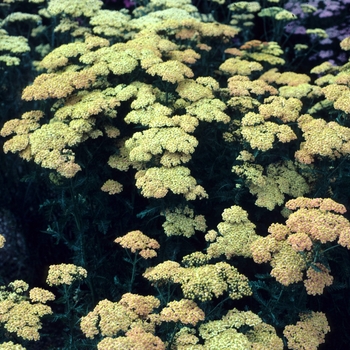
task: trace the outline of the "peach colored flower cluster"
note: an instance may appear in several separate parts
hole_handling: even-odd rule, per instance
[[[121,349],[126,350],[133,350],[137,349],[148,350],[165,350],[166,347],[162,340],[158,337],[149,332],[146,332],[142,327],[136,326],[126,332],[125,336],[118,337],[114,338],[108,337],[99,342],[97,346],[97,350],[104,350],[108,349],[113,350]]]
[[[296,325],[290,325],[286,326],[283,332],[284,335],[287,339],[288,344],[288,348],[292,350],[317,350],[319,345],[325,342],[325,336],[330,330],[327,320],[326,316],[321,312],[312,312],[309,314],[304,314],[300,315],[300,321],[297,322]]]
[[[166,306],[160,313],[160,320],[163,322],[180,322],[183,324],[190,324],[194,326],[200,321],[204,321],[205,317],[205,313],[198,306],[193,300],[182,299],[179,301],[175,301],[169,302]]]
[[[137,253],[145,259],[156,257],[157,255],[156,249],[159,249],[160,247],[159,243],[155,239],[151,239],[140,231],[138,230],[128,232],[126,235],[116,238],[113,242],[120,244],[123,248],[130,249],[132,253]]]
[[[307,279],[303,281],[306,288],[306,292],[311,295],[322,294],[325,287],[331,285],[333,281],[333,277],[329,273],[328,268],[318,262],[313,261],[318,253],[313,250],[316,242],[323,244],[328,242],[332,242],[338,239],[339,244],[349,249],[350,247],[350,223],[347,219],[340,215],[346,212],[345,207],[329,198],[325,199],[317,198],[312,199],[303,197],[300,197],[286,202],[286,207],[290,210],[294,210],[286,221],[286,225],[280,224],[271,224],[268,230],[269,236],[259,238],[251,244],[251,249],[253,258],[256,263],[270,262],[272,268],[271,275],[275,277],[277,281],[287,286],[292,283],[298,282],[303,280],[304,271],[307,269],[306,274]]]
[[[322,243],[332,242],[338,239],[338,243],[346,248],[350,249],[350,222],[344,217],[340,215],[346,212],[345,207],[329,198],[325,199],[315,198],[317,199],[311,199],[303,197],[297,199],[288,201],[286,204],[286,208],[293,210],[300,208],[290,215],[286,222],[286,226],[294,233],[302,232],[308,235],[312,241],[318,241]]]
[[[256,263],[270,262],[271,266],[272,266],[271,275],[275,277],[277,281],[286,286],[301,281],[303,277],[303,272],[307,266],[302,256],[295,251],[289,243],[285,240],[287,233],[291,231],[282,224],[272,224],[269,228],[270,235],[258,239],[252,243],[251,248],[253,258]]]
[[[333,277],[329,274],[329,270],[321,263],[315,263],[309,267],[306,273],[307,278],[304,283],[306,290],[309,295],[313,295],[322,294],[325,287],[330,286],[333,282]]]

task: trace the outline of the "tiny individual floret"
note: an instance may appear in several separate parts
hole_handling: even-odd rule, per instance
[[[51,286],[59,286],[63,284],[68,285],[72,285],[75,281],[79,281],[87,277],[87,271],[83,268],[79,266],[72,264],[60,264],[56,265],[50,265],[47,278],[46,283]]]

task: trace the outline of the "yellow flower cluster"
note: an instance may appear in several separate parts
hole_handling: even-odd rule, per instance
[[[219,68],[220,70],[229,75],[234,76],[238,75],[241,76],[247,76],[251,74],[251,73],[255,71],[259,71],[263,70],[263,66],[260,63],[256,62],[252,62],[236,57],[234,58],[229,58],[222,63]]]
[[[350,128],[344,127],[333,121],[328,123],[322,119],[314,119],[310,114],[304,114],[298,118],[298,124],[303,133],[304,140],[306,141],[301,143],[300,150],[295,152],[295,157],[300,163],[309,164],[313,162],[316,156],[321,157],[327,157],[331,159],[339,158],[350,153]]]
[[[121,184],[117,181],[109,179],[109,180],[106,181],[101,188],[101,190],[110,194],[110,195],[117,194],[121,192],[122,192],[123,186],[122,184]]]
[[[275,277],[277,281],[286,286],[301,281],[303,277],[303,272],[306,268],[306,263],[302,256],[296,251],[292,247],[285,239],[289,231],[284,225],[278,224],[272,224],[269,228],[270,235],[259,238],[252,243],[251,248],[253,259],[258,264],[266,262],[270,262],[272,269],[270,274]]]
[[[283,55],[284,52],[281,48],[278,43],[273,41],[267,42],[262,42],[258,40],[252,40],[247,42],[240,47],[242,53],[242,57],[255,61],[265,63],[265,62],[273,66],[285,64],[285,60],[279,57],[279,56]]]
[[[236,268],[224,262],[220,262],[215,264],[208,264],[201,266],[185,268],[174,262],[164,262],[152,268],[147,269],[143,276],[154,284],[160,282],[160,283],[169,282],[180,284],[185,297],[192,300],[197,299],[201,301],[207,301],[220,296],[225,292],[228,292],[231,299],[241,299],[242,297],[251,295],[251,290],[248,283],[248,279],[244,275],[240,274]]]
[[[45,290],[41,288],[32,288],[29,292],[29,297],[32,302],[39,302],[43,304],[44,304],[48,301],[52,301],[55,300],[55,295],[49,291]]]
[[[205,317],[205,314],[198,306],[193,300],[182,299],[179,301],[174,301],[170,302],[164,307],[160,313],[160,320],[163,322],[180,322],[183,324],[190,324],[194,326],[200,321],[204,321]]]
[[[86,0],[82,1],[78,0],[51,0],[48,5],[47,11],[53,16],[61,15],[62,16],[66,15],[71,16],[75,18],[82,16],[88,17],[92,17],[102,7],[103,3],[101,0]]]
[[[203,215],[194,215],[194,210],[186,206],[183,208],[178,207],[173,210],[168,209],[161,215],[165,216],[165,221],[162,225],[164,231],[167,236],[177,235],[181,235],[189,238],[194,235],[196,230],[198,231],[205,232],[206,228],[207,228],[205,219]]]
[[[258,1],[239,1],[228,5],[228,9],[232,10],[231,15],[231,19],[230,24],[234,26],[240,31],[242,27],[245,28],[250,27],[254,25],[253,21],[255,17],[253,13],[260,11],[261,7]]]
[[[2,235],[0,233],[0,248],[3,248],[5,244],[6,240],[6,238]]]
[[[249,189],[250,193],[257,196],[256,205],[260,207],[264,207],[270,210],[274,209],[276,205],[283,205],[286,195],[293,197],[299,197],[309,192],[310,188],[303,176],[301,176],[292,161],[286,161],[282,163],[271,163],[265,171],[267,175],[263,175],[264,170],[262,166],[252,163],[246,162],[242,165],[233,166],[232,171],[246,180],[246,185]]]
[[[290,126],[284,124],[283,125],[268,121],[265,122],[264,115],[251,112],[246,113],[241,122],[242,124],[240,132],[244,140],[249,143],[252,148],[258,149],[262,151],[266,151],[274,147],[275,140],[276,136],[278,140],[283,143],[287,143],[298,138]],[[262,106],[261,104],[259,108]]]
[[[260,78],[255,80],[251,80],[247,77],[242,75],[234,75],[228,79],[228,88],[231,95],[236,96],[250,96],[253,94],[258,96],[267,94],[275,95],[278,93],[277,89],[270,85]]]
[[[218,233],[212,241],[209,236],[205,238],[210,241],[207,251],[208,257],[217,258],[224,254],[228,260],[229,259],[234,256],[251,257],[250,244],[259,237],[255,232],[255,225],[249,221],[247,212],[238,206],[232,206],[232,207],[225,209],[222,215],[224,221],[218,224]]]
[[[51,307],[44,305],[48,300],[54,300],[55,296],[49,291],[38,288],[34,288],[30,290],[29,295],[30,302],[24,294],[28,289],[29,287],[27,283],[21,280],[17,280],[10,283],[7,289],[5,287],[1,287],[0,294],[0,321],[8,332],[13,333],[26,340],[32,340],[36,341],[40,339],[39,331],[42,327],[41,318],[52,313]],[[14,344],[13,349],[20,349],[22,348]],[[6,348],[10,349],[9,344],[8,343]]]
[[[156,257],[157,255],[156,249],[159,249],[160,247],[159,243],[155,239],[151,239],[140,231],[138,230],[128,232],[126,235],[116,238],[113,242],[120,244],[123,248],[130,249],[132,253],[137,253],[145,259]]]
[[[0,349],[3,350],[25,350],[27,349],[18,344],[16,344],[11,341],[9,342],[5,342],[0,344]]]
[[[240,311],[236,309],[231,309],[222,319],[212,321],[202,324],[199,328],[199,332],[202,339],[204,339],[204,346],[193,347],[196,349],[257,349],[266,350],[268,349],[283,350],[283,341],[277,335],[273,327],[267,324],[263,323],[259,316],[250,311]]]
[[[110,337],[116,336],[120,332],[126,332],[136,326],[143,329],[143,331],[153,333],[155,332],[155,325],[159,322],[159,318],[156,314],[152,314],[153,310],[159,307],[160,301],[152,296],[144,296],[128,293],[123,295],[121,300],[118,302],[112,302],[106,299],[99,302],[94,309],[81,319],[80,328],[87,338],[93,338],[98,335]]]
[[[199,342],[199,338],[194,334],[196,333],[195,329],[188,327],[184,326],[175,334],[173,340],[172,345],[170,349],[173,350],[184,350],[189,348],[194,350],[197,349],[201,349],[203,345],[195,345]]]
[[[9,35],[5,29],[0,29],[0,62],[4,63],[8,66],[19,65],[21,61],[17,56],[26,52],[30,51],[30,48],[28,44],[28,40],[22,36],[13,36]]]
[[[195,267],[204,265],[210,261],[211,257],[199,251],[197,251],[183,257],[181,263],[182,261],[182,265],[186,267]]]
[[[50,265],[47,278],[46,283],[51,286],[58,286],[63,284],[68,285],[72,285],[75,281],[79,281],[87,277],[87,271],[83,268],[79,266],[72,264],[60,264],[56,265]]]
[[[146,170],[141,170],[137,172],[135,176],[136,180],[136,187],[140,189],[143,196],[149,198],[151,197],[156,198],[161,198],[165,197],[169,190],[175,194],[183,194],[187,200],[194,200],[197,198],[207,198],[208,196],[202,186],[196,184],[196,180],[190,175],[190,171],[188,168],[181,166],[174,166],[176,167],[168,168],[164,167],[158,168],[153,167]]]
[[[292,350],[302,350],[306,349],[313,350],[317,350],[320,344],[325,343],[325,336],[330,330],[327,320],[326,316],[321,312],[312,312],[309,314],[300,314],[300,320],[294,325],[290,325],[286,326],[283,332],[284,335],[287,339],[288,344],[288,348]]]
[[[127,30],[128,21],[130,20],[131,16],[127,14],[120,11],[104,10],[98,10],[94,15],[89,22],[93,27],[92,31],[96,34],[106,36],[106,37],[121,38],[125,37]]]
[[[125,142],[125,146],[129,151],[129,157],[131,161],[141,162],[142,161],[146,162],[151,160],[153,156],[162,154],[166,151],[171,154],[180,153],[180,154],[189,155],[193,153],[198,143],[197,139],[193,136],[188,134],[182,129],[178,127],[169,127],[167,128],[151,128],[142,132],[137,132],[133,134],[132,138]]]

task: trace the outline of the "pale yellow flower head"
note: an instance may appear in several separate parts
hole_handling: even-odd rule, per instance
[[[75,281],[79,281],[87,277],[87,271],[82,267],[71,264],[59,264],[57,265],[50,265],[47,278],[46,283],[51,286],[59,286],[63,284],[68,285],[72,285]]]

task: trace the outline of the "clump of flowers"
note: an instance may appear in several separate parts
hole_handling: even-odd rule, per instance
[[[249,189],[250,193],[257,196],[256,205],[262,207],[272,210],[278,205],[283,205],[286,195],[293,197],[299,197],[309,192],[310,188],[304,177],[299,172],[295,164],[291,161],[285,161],[281,163],[272,163],[268,165],[266,170],[264,170],[263,166],[248,161],[243,163],[242,165],[235,165],[232,169],[237,175],[245,180],[246,185]],[[236,159],[241,160],[241,155]],[[263,174],[265,171],[266,175]]]
[[[249,248],[252,242],[259,237],[255,232],[255,226],[248,218],[248,213],[238,206],[233,206],[226,209],[222,212],[222,217],[224,221],[218,224],[218,233],[211,231],[206,235],[206,240],[210,242],[207,251],[209,257],[216,258],[223,254],[229,259],[234,256],[238,256],[251,257],[251,252]]]
[[[180,322],[183,324],[190,324],[194,326],[200,321],[204,321],[205,317],[205,314],[198,306],[193,300],[182,299],[179,301],[174,301],[170,302],[164,307],[160,313],[160,320],[163,322]]]
[[[113,348],[119,344],[126,344],[149,349],[164,349],[164,347],[149,347],[155,342],[160,345],[163,344],[159,338],[154,335],[155,331],[155,327],[159,322],[159,316],[152,311],[159,307],[160,303],[158,299],[152,296],[144,296],[128,293],[123,295],[119,302],[112,302],[106,299],[99,302],[94,309],[81,319],[80,328],[87,338],[93,338],[101,334],[104,338],[98,345],[98,349],[104,349],[107,344],[113,344]],[[111,338],[121,334],[124,333],[127,339],[124,337]]]
[[[45,305],[47,301],[54,300],[55,296],[49,291],[39,288],[34,288],[29,291],[29,298],[26,294],[29,288],[28,284],[21,280],[17,280],[10,283],[7,288],[5,287],[0,287],[0,322],[8,332],[13,333],[22,339],[38,341],[40,339],[40,335],[39,331],[42,327],[41,317],[52,314],[51,306]],[[21,349],[20,345],[14,345],[15,348]]]
[[[224,294],[224,292],[228,292],[230,299],[241,299],[242,297],[251,295],[251,290],[249,286],[247,277],[239,273],[237,269],[225,262],[221,262],[214,264],[206,264],[202,266],[181,267],[179,263],[167,261],[151,268],[148,268],[143,275],[147,279],[156,285],[168,282],[180,284],[184,297],[192,300],[197,299],[201,301],[208,301],[218,297]],[[171,264],[171,268],[167,265]]]
[[[203,215],[194,215],[194,210],[187,206],[183,208],[178,207],[173,210],[167,209],[163,214],[165,217],[165,221],[162,225],[167,236],[178,235],[182,235],[189,238],[194,235],[196,230],[198,231],[205,232],[207,226]]]
[[[326,258],[322,252],[321,245],[338,240],[339,244],[349,249],[350,247],[350,222],[345,218],[338,214],[343,214],[346,210],[344,206],[328,198],[326,199],[317,198],[313,199],[300,197],[286,203],[287,208],[294,211],[286,221],[286,225],[278,224],[273,224],[269,227],[268,231],[270,235],[258,239],[252,243],[251,247],[253,258],[256,263],[270,262],[272,267],[271,275],[275,277],[277,281],[286,286],[303,280],[305,270],[307,278],[304,281],[306,292],[311,295],[322,294],[325,287],[331,285],[333,281],[333,277],[329,273],[329,269],[324,264],[320,263],[320,259]]]
[[[211,348],[214,349],[246,349],[250,348],[255,349],[283,349],[283,341],[277,335],[273,327],[263,322],[262,321],[259,316],[250,311],[240,311],[236,309],[228,310],[228,313],[219,320],[210,321],[201,325],[199,329],[200,338],[204,339],[204,344],[203,349]]]
[[[137,253],[145,259],[156,257],[157,255],[156,249],[159,249],[160,247],[159,243],[155,239],[151,239],[138,230],[128,232],[126,235],[116,238],[113,242],[120,244],[123,248],[130,249],[132,253]]]
[[[79,266],[72,264],[59,264],[55,265],[50,265],[49,268],[48,275],[46,280],[47,284],[51,286],[70,285],[74,283],[75,281],[79,281],[87,277],[87,271],[83,268]]]
[[[321,312],[312,312],[309,314],[300,314],[300,320],[294,325],[290,325],[286,326],[283,332],[284,335],[287,339],[288,344],[288,348],[292,350],[306,350],[304,349],[314,350],[318,349],[319,345],[325,342],[325,336],[330,330],[325,314]]]
[[[344,127],[333,121],[327,123],[324,119],[316,119],[306,113],[298,118],[298,124],[303,133],[305,141],[301,143],[300,150],[295,152],[295,157],[300,163],[309,164],[314,162],[315,158],[322,158],[326,157],[334,160],[350,153],[350,128]]]

